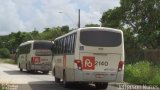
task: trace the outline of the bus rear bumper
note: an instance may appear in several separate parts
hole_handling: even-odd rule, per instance
[[[36,65],[31,65],[31,70],[43,71],[47,71],[51,70],[51,65],[45,64],[34,64]]]
[[[117,76],[117,72],[99,72],[87,71],[75,70],[75,83],[76,81],[79,82],[116,82]]]

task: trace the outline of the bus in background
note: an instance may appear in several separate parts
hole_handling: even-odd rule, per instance
[[[17,50],[16,57],[17,57],[18,65],[19,69],[20,67],[20,71],[24,71],[22,70],[25,69],[29,72],[34,71],[41,71],[45,74],[48,74],[49,72],[50,69],[51,71],[52,53],[51,49],[53,45],[54,44],[50,41],[44,40],[31,40],[33,41],[28,41],[21,44],[20,45]]]
[[[52,66],[52,73],[55,78],[55,82],[59,83],[62,79],[64,86],[64,87],[68,87],[74,82],[88,84],[95,84],[95,87],[99,89],[104,89],[108,87],[108,82],[121,82],[123,81],[124,71],[124,47],[123,32],[120,30],[115,29],[111,28],[97,27],[90,27],[86,28],[80,28],[62,36],[55,39],[54,42],[54,54]]]

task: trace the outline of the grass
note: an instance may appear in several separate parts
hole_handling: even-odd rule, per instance
[[[147,61],[140,61],[134,64],[129,64],[125,66],[125,72],[124,81],[129,83],[138,84],[144,84],[148,85],[146,84],[159,85],[160,87],[160,65],[154,65],[151,63]]]
[[[0,84],[0,90],[13,90],[13,89],[8,87],[8,85],[4,85]]]
[[[7,63],[12,64],[16,64],[15,60],[12,59],[0,58],[0,63]]]
[[[0,90],[2,90],[2,85],[0,85]]]
[[[2,85],[0,83],[0,90],[5,90],[7,89],[4,89]]]

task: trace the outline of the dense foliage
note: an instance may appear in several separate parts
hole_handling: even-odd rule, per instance
[[[6,48],[1,48],[0,51],[0,58],[9,58],[10,56],[10,51]]]
[[[14,33],[12,32],[11,34],[3,36],[0,36],[0,48],[8,48],[12,54],[13,53],[14,53],[16,49],[19,45],[20,44],[23,42],[30,40],[53,40],[57,37],[62,35],[68,32],[69,32],[69,27],[67,26],[63,26],[61,27],[45,28],[43,32],[40,32],[37,30],[36,29],[31,32],[23,32],[19,31],[15,33],[14,31]]]
[[[101,20],[102,26],[109,27],[118,28],[123,30],[124,31],[125,41],[125,48],[126,50],[131,49],[155,49],[160,48],[160,17],[160,1],[158,0],[120,0],[120,7],[117,7],[113,9],[111,9],[103,13]]]
[[[0,36],[0,49],[2,48],[6,48],[9,49],[10,53],[13,54],[15,53],[17,47],[23,42],[30,40],[53,40],[58,37],[75,29],[70,29],[69,26],[65,25],[67,26],[57,27],[49,28],[45,28],[43,32],[39,32],[39,31],[35,29],[31,32],[22,32],[20,31],[16,32],[12,32],[12,33],[8,35]],[[97,27],[100,25],[96,24],[87,24],[86,27],[90,27],[92,26]]]
[[[159,68],[160,66],[158,65],[151,65],[153,64],[147,61],[141,61],[134,64],[129,64],[125,66],[125,73],[124,80],[129,83],[138,84],[146,84],[155,85],[159,85],[160,81],[160,75],[159,77],[160,73],[160,68]]]
[[[138,84],[148,84],[152,85],[154,84],[159,85],[160,81],[160,72],[159,65],[155,65],[153,61],[149,60],[153,62],[151,63],[147,61],[142,61],[143,59],[144,58],[140,59],[140,57],[144,57],[145,51],[148,50],[160,49],[160,1],[158,0],[120,0],[120,7],[117,7],[113,9],[111,9],[103,13],[101,20],[102,26],[107,27],[118,28],[122,30],[123,30],[124,34],[125,50],[126,61],[125,70],[125,75],[124,80],[129,83]],[[154,55],[159,55],[158,53]],[[156,56],[151,56],[154,57]]]

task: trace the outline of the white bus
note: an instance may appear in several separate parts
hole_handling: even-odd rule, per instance
[[[99,89],[104,89],[108,87],[108,82],[121,82],[123,81],[124,71],[124,47],[123,32],[120,30],[115,29],[111,28],[97,27],[89,27],[87,28],[81,28],[77,30],[75,30],[69,33],[55,39],[54,42],[54,50],[52,68],[52,74],[53,74],[55,78],[55,82],[59,82],[63,80],[64,87],[68,87],[71,83],[75,82],[89,84],[95,84],[95,87]]]
[[[18,66],[20,69],[20,71],[24,71],[22,70],[25,69],[29,72],[32,71],[41,71],[45,74],[49,73],[49,70],[51,70],[52,63],[51,65],[52,59],[52,53],[51,48],[53,45],[54,44],[50,41],[44,40],[31,40],[33,41],[28,41],[21,44],[20,45],[17,50],[18,50],[16,54],[16,55],[18,62]]]

